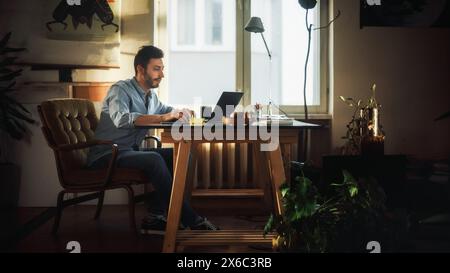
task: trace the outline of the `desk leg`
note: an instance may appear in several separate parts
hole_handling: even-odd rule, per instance
[[[265,152],[261,152],[261,144],[257,143],[253,143],[253,153],[254,159],[258,173],[258,177],[260,182],[257,186],[261,187],[264,191],[264,202],[271,212],[275,213],[274,209],[273,211],[274,205],[273,192],[271,184],[272,184],[271,179],[270,168],[268,156]]]
[[[198,159],[199,149],[201,144],[192,143],[190,156],[191,156],[188,168],[185,189],[185,196],[186,200],[190,201],[192,197],[192,191],[194,190],[194,186],[195,172],[197,164]]]
[[[176,167],[178,152],[179,146],[179,142],[175,142],[173,148],[173,172],[174,172],[177,166]]]
[[[272,191],[274,195],[273,197],[274,199],[275,213],[279,215],[282,214],[282,207],[280,187],[286,180],[285,173],[282,156],[280,148],[280,144],[276,150],[269,152],[270,165],[271,177],[271,181]]]
[[[174,174],[171,197],[169,205],[167,223],[162,252],[167,253],[175,252],[176,236],[180,220],[181,211],[186,181],[189,156],[191,148],[191,143],[181,142],[178,147],[178,150]]]

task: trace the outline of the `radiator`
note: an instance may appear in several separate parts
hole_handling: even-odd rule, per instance
[[[264,172],[268,170],[263,168],[264,160],[261,160],[262,154],[256,144],[241,143],[237,144],[233,143],[204,143],[197,146],[197,163],[192,169],[192,173],[188,176],[192,181],[192,190],[217,192],[222,193],[216,190],[250,189],[263,189],[270,179],[269,174]],[[298,158],[298,132],[294,131],[282,131],[280,138],[280,145],[285,168],[286,178],[289,179],[289,162]],[[169,134],[164,132],[161,135],[163,147],[174,147]],[[174,160],[176,156],[175,151]]]

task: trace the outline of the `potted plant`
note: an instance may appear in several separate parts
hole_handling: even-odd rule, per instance
[[[271,215],[265,227],[264,234],[275,231],[278,236],[273,243],[274,249],[284,252],[365,252],[367,243],[374,240],[385,246],[387,251],[395,250],[398,245],[400,232],[396,232],[401,228],[395,222],[396,217],[389,216],[384,205],[385,201],[385,194],[374,179],[355,179],[348,171],[343,171],[343,182],[331,184],[320,192],[312,181],[303,175],[301,168],[298,176],[289,183],[283,184],[280,189],[282,197],[283,207],[283,215],[275,216]]]
[[[361,100],[356,101],[352,98],[346,98],[340,95],[340,99],[354,109],[354,112],[351,120],[347,125],[347,131],[346,136],[342,138],[347,140],[346,143],[342,149],[342,154],[359,155],[384,155],[384,149],[385,133],[380,123],[379,110],[381,109],[381,105],[377,103],[375,94],[376,90],[376,85],[374,84],[371,89],[372,96],[365,103]]]
[[[0,216],[3,223],[0,228],[2,236],[0,242],[4,240],[3,236],[8,236],[9,232],[14,231],[14,226],[19,195],[20,181],[20,167],[7,161],[8,138],[19,140],[23,139],[27,133],[26,123],[31,124],[35,122],[26,108],[12,97],[11,93],[15,90],[16,80],[22,73],[22,69],[17,69],[15,63],[18,58],[14,55],[25,50],[24,48],[12,48],[7,46],[11,36],[11,33],[7,33],[0,41],[0,144],[0,175],[1,179],[0,188]]]

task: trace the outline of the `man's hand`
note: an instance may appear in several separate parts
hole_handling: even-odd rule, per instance
[[[163,116],[164,121],[173,121],[180,120],[183,122],[189,122],[191,118],[193,115],[193,111],[192,111],[188,109],[184,108],[182,109],[175,109],[172,111],[164,115]]]
[[[180,113],[177,111],[174,110],[170,112],[163,115],[163,122],[175,121],[179,119],[180,117]]]

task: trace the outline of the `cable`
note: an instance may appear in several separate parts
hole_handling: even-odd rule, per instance
[[[309,137],[308,136],[309,131],[310,130],[306,129],[305,134],[303,136],[303,142],[302,140],[303,146],[303,159],[306,163],[307,161],[307,153]],[[279,106],[272,102],[272,106],[273,105],[281,112],[289,118],[289,115],[279,107]]]
[[[281,112],[285,115],[287,116],[285,117],[289,117],[289,115],[284,111],[276,104],[272,102],[273,107],[274,106]]]

